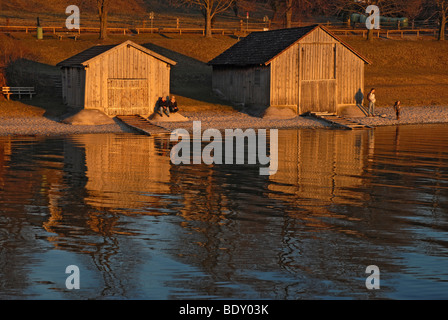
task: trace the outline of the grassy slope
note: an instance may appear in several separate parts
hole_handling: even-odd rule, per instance
[[[420,41],[392,40],[375,40],[372,44],[359,38],[345,38],[349,43],[374,63],[366,68],[366,91],[371,87],[377,88],[378,106],[392,105],[395,100],[401,100],[404,105],[448,105],[448,44],[430,40]],[[104,43],[118,43],[130,38],[134,41],[177,61],[178,65],[172,70],[172,91],[184,107],[192,109],[217,107],[228,109],[225,103],[216,99],[211,93],[211,69],[205,63],[235,43],[236,39],[225,36],[217,36],[212,39],[206,39],[200,36],[188,35],[155,35],[123,36],[113,36]],[[80,41],[67,40],[59,41],[48,36],[42,41],[37,41],[32,35],[16,34],[13,39],[9,38],[10,46],[17,50],[23,51],[25,58],[35,62],[22,65],[34,72],[48,74],[57,74],[58,70],[54,67],[58,62],[98,43],[95,35],[83,35]],[[62,112],[61,104],[50,97],[41,96],[31,102],[0,102],[0,115],[5,115],[14,110],[14,115],[23,110],[25,114],[49,112],[55,114]]]
[[[2,15],[12,18],[25,18],[37,15],[47,17],[66,17],[65,10],[69,5],[76,5],[80,7],[81,12],[86,14],[95,13],[97,9],[95,0],[71,1],[73,0],[35,0],[31,1],[27,0],[10,0],[1,2]],[[125,14],[136,14],[146,10],[149,6],[149,3],[157,2],[157,0],[114,0],[110,2],[110,8],[109,12],[113,15],[118,13]]]
[[[84,0],[80,1],[64,0],[0,0],[0,25],[5,23],[8,18],[10,25],[35,25],[37,16],[40,18],[43,26],[53,26],[64,25],[67,15],[64,11],[68,5],[78,5],[81,13],[81,24],[85,27],[98,27],[99,25],[97,14],[96,0]],[[201,12],[196,6],[174,5],[170,1],[162,0],[114,0],[110,2],[109,19],[109,26],[114,27],[125,27],[132,26],[137,27],[142,27],[143,21],[149,19],[149,12],[155,12],[154,26],[161,24],[163,25],[168,24],[172,26],[176,25],[176,19],[179,18],[181,25],[196,25],[203,24],[204,19]],[[272,12],[267,5],[259,4],[255,5],[249,0],[240,0],[238,16],[237,17],[232,9],[218,16],[214,19],[223,23],[231,21],[233,28],[238,24],[240,19],[245,19],[246,10],[250,10],[252,19],[256,19],[261,22],[262,18],[267,14],[271,16]]]
[[[392,105],[395,100],[401,100],[404,105],[448,105],[448,42],[441,42],[433,40],[376,40],[372,43],[359,39],[345,39],[354,47],[374,63],[366,68],[365,76],[366,82],[366,91],[372,87],[376,87],[379,105]]]

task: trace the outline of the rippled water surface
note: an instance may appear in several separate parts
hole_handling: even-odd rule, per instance
[[[448,125],[426,125],[347,132],[339,130],[279,130],[278,172],[272,176],[260,176],[258,165],[172,165],[169,156],[171,145],[168,139],[154,138],[130,134],[103,134],[60,137],[0,137],[0,299],[332,299],[336,298],[359,299],[387,298],[398,299],[448,299]],[[78,265],[81,275],[80,290],[66,290],[66,267],[70,265]],[[365,285],[368,265],[376,265],[380,270],[380,290],[368,290]]]

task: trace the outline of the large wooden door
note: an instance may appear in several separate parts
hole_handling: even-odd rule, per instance
[[[299,86],[299,95],[300,112],[303,113],[308,111],[321,112],[336,112],[336,48],[335,43],[304,43],[299,45],[300,55],[299,71],[300,75]]]
[[[336,93],[336,80],[334,79],[332,80],[318,80],[302,81],[301,96],[301,112],[313,111],[316,112],[325,112],[336,113],[336,101],[335,97]]]
[[[108,79],[108,108],[104,111],[109,115],[145,115],[150,113],[149,96],[149,87],[147,79]]]

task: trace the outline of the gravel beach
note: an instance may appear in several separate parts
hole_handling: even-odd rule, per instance
[[[376,127],[380,126],[401,125],[414,124],[448,123],[448,106],[419,106],[415,107],[402,107],[399,121],[396,120],[396,116],[393,107],[387,107],[377,108],[376,114],[379,116],[371,118],[366,117],[358,118],[351,118],[363,124],[364,124]]]
[[[318,129],[319,128],[333,128],[328,123],[309,117],[298,116],[291,119],[265,119],[248,115],[244,113],[236,112],[184,112],[182,114],[191,120],[187,122],[172,122],[162,121],[154,123],[171,130],[178,128],[192,129],[193,121],[201,121],[201,129],[213,128],[221,130],[238,128],[243,129],[250,128],[259,129],[264,128],[269,129],[308,128]],[[448,106],[434,106],[422,107],[403,107],[401,112],[400,121],[396,120],[395,112],[392,107],[385,107],[377,108],[376,112],[376,117],[355,117],[345,116],[347,118],[372,127],[417,124],[448,123]]]
[[[239,112],[223,111],[216,112],[212,111],[202,112],[182,112],[183,116],[187,117],[190,121],[182,122],[158,121],[154,123],[171,131],[177,128],[182,128],[191,131],[193,127],[193,121],[201,121],[201,129],[213,128],[221,130],[226,129],[245,129],[249,128],[260,129],[314,128],[331,128],[330,124],[308,117],[297,116],[291,119],[264,119]],[[117,121],[113,124],[103,125],[73,125],[61,123],[56,120],[43,117],[20,117],[15,118],[0,118],[0,136],[23,135],[35,135],[54,136],[93,133],[121,133],[133,131]],[[392,107],[377,108],[376,112],[377,116],[372,118],[363,117],[359,118],[350,118],[359,122],[373,127],[380,126],[415,124],[448,123],[448,107],[440,106],[429,106],[425,107],[403,107],[400,121],[396,120],[395,113]]]
[[[43,117],[18,117],[16,118],[0,118],[0,136],[8,136],[12,135],[16,136],[25,135],[35,135],[52,136],[67,135],[87,133],[112,133],[131,132],[127,129],[119,124],[100,125],[90,126],[84,125],[80,126],[74,125],[64,124],[54,120]]]

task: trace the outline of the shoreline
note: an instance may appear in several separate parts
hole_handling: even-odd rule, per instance
[[[211,128],[220,130],[231,129],[335,129],[331,125],[314,118],[298,116],[291,119],[272,119],[260,118],[236,111],[211,111],[197,112],[186,111],[181,113],[190,120],[183,122],[158,121],[153,123],[165,128],[170,131],[180,128],[192,131],[193,121],[201,121],[201,130]],[[82,134],[109,133],[134,133],[136,132],[117,121],[113,124],[103,125],[73,125],[61,123],[56,119],[52,119],[41,116],[33,116],[25,117],[0,117],[0,136],[60,136]],[[448,106],[424,106],[420,107],[403,107],[400,121],[395,120],[395,113],[392,107],[379,107],[376,111],[377,116],[373,118],[345,116],[345,117],[373,127],[405,125],[441,124],[448,123]]]

